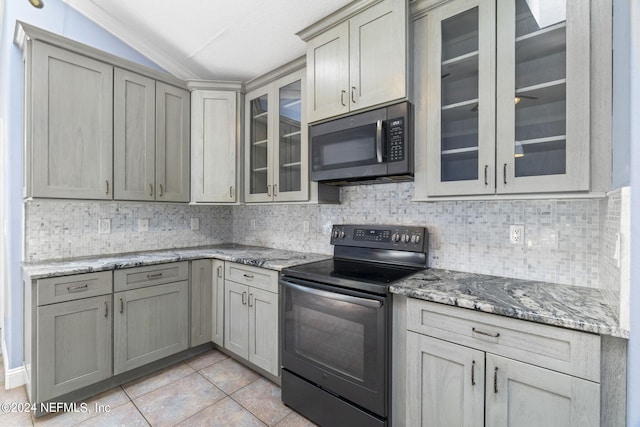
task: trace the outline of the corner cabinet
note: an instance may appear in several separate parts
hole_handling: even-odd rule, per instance
[[[348,19],[325,31],[320,30],[321,22],[299,33],[300,37],[307,42],[307,86],[310,100],[306,103],[309,122],[314,122],[334,116],[405,98],[407,94],[406,76],[407,62],[407,2],[403,0],[384,0],[368,7],[367,2],[363,2],[367,8],[352,15],[345,9]]]
[[[113,143],[112,139],[113,125],[113,66],[36,40],[28,40],[25,52],[25,141],[26,145],[24,179],[26,197],[74,198],[91,199],[111,199],[113,195]]]
[[[600,422],[600,337],[596,335],[502,317],[434,303],[409,299],[407,306],[407,414],[407,426],[541,426],[574,427],[598,426]]]
[[[423,29],[416,30],[416,45],[425,47],[422,52],[416,52],[417,97],[427,101],[422,113],[426,119],[425,128],[417,131],[417,197],[588,191],[590,187],[590,2],[559,2],[556,6],[530,10],[526,0],[512,0],[501,2],[470,0],[455,0],[426,12]]]
[[[306,201],[309,197],[309,185],[307,127],[302,105],[304,97],[304,70],[298,70],[263,87],[254,90],[246,94],[245,119],[246,126],[245,135],[246,140],[245,151],[245,202]]]
[[[191,193],[191,201],[195,203],[234,203],[238,201],[237,180],[237,96],[236,92],[216,90],[193,90],[191,96],[191,166],[192,170]]]

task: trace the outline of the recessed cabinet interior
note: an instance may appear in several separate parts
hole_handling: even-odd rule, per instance
[[[192,107],[191,126],[191,142],[192,194],[191,201],[198,203],[234,203],[238,201],[237,180],[237,109],[236,92],[215,90],[193,90],[191,96]]]
[[[589,130],[590,104],[590,2],[558,1],[534,9],[527,0],[511,0],[497,4],[491,1],[459,0],[446,3],[429,11],[424,18],[424,32],[415,43],[424,47],[416,61],[417,86],[424,85],[424,90],[418,89],[426,99],[425,140],[416,147],[418,163],[425,165],[424,180],[417,181],[417,197],[586,191],[590,189]]]
[[[112,139],[113,125],[113,67],[109,64],[32,39],[25,51],[25,85],[26,89],[25,106],[25,197],[38,197],[97,199],[111,199],[113,195],[113,143]]]
[[[598,426],[600,421],[600,336],[486,314],[439,304],[409,299],[407,306],[407,397],[407,426],[479,426]]]
[[[407,1],[384,0],[356,14],[349,19],[320,33],[310,29],[304,30],[299,34],[307,43],[307,86],[309,94],[307,105],[308,119],[312,122],[349,112],[405,98],[407,94],[406,81],[407,58],[406,54],[407,38]]]

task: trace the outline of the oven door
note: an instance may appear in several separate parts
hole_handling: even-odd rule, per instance
[[[390,308],[386,296],[373,295],[339,288],[295,278],[283,277],[280,282],[282,286],[281,324],[282,330],[282,362],[284,368],[321,387],[383,417],[388,415],[386,388],[388,377],[388,322],[390,318]]]
[[[386,109],[380,109],[316,125],[310,127],[311,163],[311,176],[313,181],[325,181],[354,178],[362,178],[387,175],[385,132]]]

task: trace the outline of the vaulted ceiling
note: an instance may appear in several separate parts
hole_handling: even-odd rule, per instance
[[[69,5],[174,75],[185,80],[225,80],[246,82],[305,54],[305,43],[294,34],[352,1],[350,0],[129,0],[63,0]]]

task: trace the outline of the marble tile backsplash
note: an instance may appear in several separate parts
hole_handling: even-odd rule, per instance
[[[157,203],[45,200],[31,201],[25,202],[25,261],[37,261],[96,255],[209,245],[232,241],[232,211],[230,207],[205,207],[179,204]],[[98,234],[98,224],[100,219],[110,219],[111,232],[107,234]],[[198,230],[191,231],[191,218],[197,218]],[[140,226],[144,226],[147,219],[148,231],[140,231]]]
[[[336,205],[274,205],[198,206],[174,204],[124,202],[99,202],[40,200],[25,202],[25,261],[35,261],[179,247],[197,246],[229,242],[327,254],[334,250],[328,241],[331,225],[341,223],[406,224],[425,226],[429,229],[429,267],[441,268],[598,288],[610,265],[600,263],[600,251],[610,247],[610,242],[601,243],[603,230],[617,227],[615,217],[620,205],[614,200],[552,200],[412,202],[413,183],[391,183],[387,184],[343,187],[341,191],[342,204]],[[517,246],[509,244],[509,228],[511,224],[524,225],[524,245]],[[111,218],[111,234],[98,234],[98,221],[102,218]],[[149,218],[149,232],[138,231],[138,220]],[[191,231],[190,218],[199,218],[199,231]]]
[[[362,185],[341,188],[341,205],[308,205],[242,206],[234,207],[233,220],[233,234],[235,243],[267,245],[282,249],[303,250],[330,254],[329,232],[333,223],[407,224],[425,226],[429,229],[429,267],[440,268],[590,287],[599,287],[600,224],[601,200],[448,201],[428,203],[412,202],[413,183],[392,183],[377,185]],[[525,225],[524,244],[520,246],[509,244],[509,228],[511,224]],[[309,232],[304,232],[304,221],[309,221]]]

